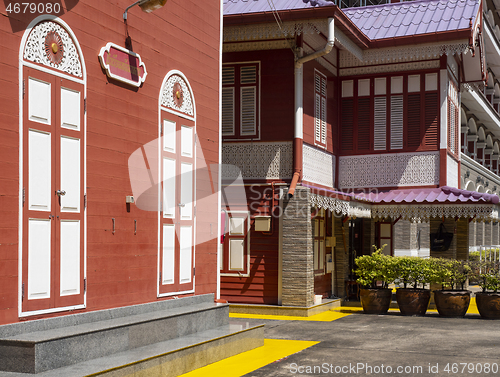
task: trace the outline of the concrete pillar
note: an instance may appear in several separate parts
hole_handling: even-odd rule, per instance
[[[291,306],[308,307],[313,305],[314,299],[313,242],[311,216],[311,209],[309,201],[309,197],[310,189],[298,186],[296,189],[293,197],[289,199],[287,194],[288,190],[284,190],[283,209],[282,273],[282,305],[287,306]]]
[[[457,234],[456,229],[457,225],[456,221],[452,218],[445,218],[444,224],[447,232],[451,232],[455,234],[454,235],[450,246],[447,251],[430,251],[430,257],[436,257],[453,259],[457,259]],[[430,233],[437,233],[442,222],[442,218],[430,218]]]
[[[469,226],[469,247],[473,247],[476,246],[476,222],[472,221],[470,221]]]
[[[459,218],[456,224],[457,232],[456,230],[457,246],[457,259],[462,260],[468,260],[469,246],[469,235],[468,231],[469,229],[469,223],[467,218]]]
[[[484,222],[476,222],[476,246],[480,246],[485,245],[484,240]]]
[[[346,298],[346,291],[345,282],[348,278],[350,273],[349,268],[349,222],[342,222],[343,218],[337,214],[338,215],[334,215],[334,236],[336,241],[336,245],[334,251],[335,272],[334,277],[334,284],[337,288],[334,293],[339,297]]]
[[[485,227],[484,236],[484,244],[487,245],[492,245],[492,222],[484,222],[484,229]]]
[[[394,224],[393,225],[393,248],[395,256],[404,256],[402,255],[411,256],[410,248],[411,250],[411,228],[410,221],[401,219]]]
[[[497,222],[492,222],[492,245],[498,245],[499,243],[499,223]]]

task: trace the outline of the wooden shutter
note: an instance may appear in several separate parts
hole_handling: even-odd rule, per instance
[[[391,96],[391,102],[390,125],[390,149],[403,149],[403,95],[398,95],[396,96]]]
[[[386,97],[375,97],[374,100],[374,150],[386,150],[386,128],[387,118],[386,111],[387,113]]]
[[[437,92],[432,92],[430,93],[425,93],[425,100],[424,107],[425,111],[424,124],[424,146],[433,149],[438,147],[438,96]]]
[[[421,141],[421,97],[420,93],[416,94],[408,94],[408,105],[406,110],[407,118],[407,126],[408,124],[407,132],[408,136],[407,139],[408,147],[415,148],[419,148]]]
[[[243,135],[255,135],[257,122],[256,116],[257,96],[257,72],[255,64],[250,66],[242,66],[240,69],[240,80],[241,90],[240,97],[241,105],[240,134]]]
[[[358,98],[358,106],[357,113],[358,117],[357,138],[357,148],[359,151],[364,150],[370,150],[370,100],[369,96],[364,98]]]
[[[315,136],[315,142],[322,144],[326,146],[327,120],[326,118],[327,114],[326,105],[327,107],[327,83],[326,78],[318,72],[315,72],[315,128],[314,132]]]
[[[354,104],[353,99],[342,99],[341,120],[341,151],[353,151],[353,128],[354,124],[353,120],[354,114]]]
[[[222,135],[235,135],[235,90],[234,86],[235,82],[235,68],[232,66],[226,66],[222,68],[222,82],[223,86],[222,91]]]

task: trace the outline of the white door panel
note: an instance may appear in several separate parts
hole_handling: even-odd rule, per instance
[[[193,157],[193,129],[192,127],[188,127],[182,126],[181,129],[181,152],[182,156],[189,157]]]
[[[69,129],[80,130],[81,114],[81,94],[80,92],[64,88],[61,88],[61,127]]]
[[[181,203],[180,214],[181,220],[192,220],[193,200],[193,177],[192,164],[186,163],[181,163],[181,193],[180,191],[181,199]]]
[[[51,84],[40,80],[29,78],[29,95],[28,114],[29,120],[36,122],[47,124],[51,124]]]
[[[47,219],[28,219],[28,291],[27,293],[28,299],[42,299],[50,297],[51,283],[51,220]]]
[[[176,163],[174,159],[164,158],[163,163],[163,218],[173,218],[175,215],[175,210],[176,206],[175,199],[176,173],[176,168],[175,170]]]
[[[175,153],[176,149],[175,147],[176,141],[176,123],[164,119],[163,124],[163,130],[164,134],[163,139],[163,145],[164,151],[172,153]]]
[[[162,277],[162,284],[173,284],[175,275],[175,225],[163,225],[163,254]]]
[[[69,221],[63,220],[60,224],[60,295],[62,296],[78,294],[80,293],[80,221]]]
[[[29,154],[28,160],[29,182],[29,206],[30,210],[47,211],[51,211],[51,163],[51,134],[33,130],[29,130],[28,142]]]
[[[65,191],[65,195],[61,196],[61,212],[80,212],[80,206],[81,197],[80,193],[81,188],[80,181],[81,181],[80,176],[81,175],[80,168],[81,164],[80,159],[80,140],[66,137],[61,137],[61,184],[59,189]]]
[[[192,226],[181,226],[179,239],[180,245],[180,283],[187,283],[191,281],[192,265]]]

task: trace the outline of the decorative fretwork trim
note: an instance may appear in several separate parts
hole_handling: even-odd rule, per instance
[[[346,68],[340,69],[340,76],[346,76],[366,74],[385,73],[390,72],[419,70],[436,68],[440,67],[440,60],[428,60],[430,61],[415,62],[411,63],[389,64],[369,66],[357,68]]]
[[[185,81],[180,75],[176,74],[172,74],[167,80],[164,85],[162,89],[161,100],[161,106],[172,109],[179,112],[184,113],[190,116],[194,116],[194,110],[193,105],[192,94],[188,86]],[[174,86],[177,82],[182,90],[183,99],[181,105],[177,106],[174,99]]]
[[[224,42],[245,41],[264,39],[271,39],[287,37],[293,37],[297,35],[319,33],[327,28],[327,19],[322,20],[315,20],[293,21],[284,22],[281,26],[281,28],[275,23],[247,25],[224,27]]]
[[[293,159],[292,152],[293,147],[291,142],[238,142],[230,143],[224,142],[222,149],[222,160],[223,164],[222,171],[222,175],[223,179],[229,179],[237,177],[240,170],[243,179],[289,179],[292,175],[292,163]]]
[[[444,45],[439,43],[422,45],[417,46],[413,45],[402,47],[395,47],[367,50],[363,51],[363,61],[361,61],[351,53],[347,51],[341,51],[340,58],[340,68],[346,68],[357,67],[369,64],[378,64],[414,61],[426,59],[436,59],[443,55],[451,55],[463,53],[467,53],[470,49],[468,41],[461,40]]]
[[[335,45],[339,44],[347,50],[353,56],[360,62],[363,62],[365,58],[364,56],[367,51],[364,51],[349,38],[339,29],[336,26],[334,31],[335,35]],[[342,59],[342,53],[341,56]]]
[[[326,152],[312,147],[305,144],[303,146],[303,180],[316,183],[329,187],[334,187],[335,167],[335,156],[332,155]]]
[[[289,43],[285,40],[274,40],[272,41],[263,41],[251,42],[231,43],[227,44],[227,43],[223,45],[223,52],[232,52],[251,51],[266,50],[285,49],[290,47]]]
[[[439,152],[400,153],[372,155],[350,156],[343,156],[339,157],[339,186],[341,189],[346,188],[367,188],[386,187],[413,186],[434,185],[439,184]]]
[[[52,21],[45,21],[36,25],[31,31],[26,42],[23,55],[24,59],[30,61],[51,67],[74,76],[83,77],[81,61],[76,47],[71,37],[65,29],[57,23]],[[56,32],[60,37],[64,46],[62,59],[58,64],[53,62],[48,59],[45,49],[45,39],[50,32]]]
[[[475,221],[488,221],[498,219],[498,207],[494,205],[487,205],[475,204],[471,205],[437,204],[428,204],[426,205],[373,205],[371,210],[373,219],[396,218],[400,217],[404,220],[408,220],[415,222],[429,221],[430,218],[460,218],[471,218],[475,217]]]
[[[371,218],[371,209],[369,204],[354,202],[345,201],[340,199],[329,197],[313,193],[310,193],[309,197],[310,203],[312,207],[321,208],[327,210],[329,210],[338,215],[361,218]]]

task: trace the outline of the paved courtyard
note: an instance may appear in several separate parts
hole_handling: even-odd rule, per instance
[[[294,341],[308,341],[303,350],[270,362],[252,371],[245,370],[245,364],[257,363],[258,356],[252,356],[251,350],[245,360],[245,354],[229,368],[225,367],[223,361],[217,368],[194,371],[204,376],[251,376],[260,377],[283,376],[471,376],[500,375],[500,321],[481,319],[472,306],[465,318],[442,318],[434,311],[428,311],[426,317],[409,317],[401,316],[398,310],[392,310],[386,315],[367,315],[354,308],[345,310],[344,315],[330,321],[255,319],[245,319],[250,322],[265,323],[265,338]],[[267,345],[269,352],[275,347],[286,347],[287,343]]]

